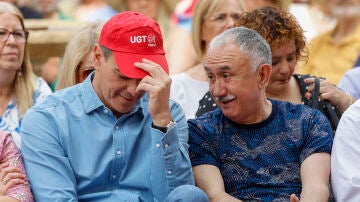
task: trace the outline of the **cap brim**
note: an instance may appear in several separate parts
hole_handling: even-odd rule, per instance
[[[146,54],[139,54],[129,53],[119,52],[113,51],[116,63],[120,72],[120,73],[129,78],[143,78],[149,74],[148,72],[141,69],[135,66],[134,65],[135,62],[142,62],[143,57],[144,58],[152,61],[155,63],[159,64],[164,70],[169,75],[169,71],[167,61],[165,55],[159,54],[152,55]]]

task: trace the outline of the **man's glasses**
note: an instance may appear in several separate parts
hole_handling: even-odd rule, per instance
[[[241,13],[234,13],[230,14],[224,13],[219,13],[214,15],[209,18],[210,20],[216,22],[220,24],[223,24],[227,22],[229,16],[233,21],[237,22],[235,21],[238,21],[240,19]]]
[[[9,31],[9,30],[2,28],[0,28],[0,41],[2,42],[6,42],[11,34],[15,39],[17,44],[18,43],[25,43],[28,37],[29,32],[28,31],[20,30],[16,30],[12,32]]]

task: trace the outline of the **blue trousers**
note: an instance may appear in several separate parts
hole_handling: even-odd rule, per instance
[[[164,201],[165,202],[209,202],[209,200],[205,192],[203,191],[199,188],[195,186],[191,185],[183,185],[176,188],[172,191],[170,193],[166,198]]]

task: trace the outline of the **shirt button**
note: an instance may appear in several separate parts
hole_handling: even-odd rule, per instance
[[[113,179],[114,179],[118,176],[115,175],[113,175]]]
[[[158,144],[155,145],[158,149],[160,146],[159,142]]]
[[[103,110],[104,113],[108,113],[108,110],[106,109]]]
[[[170,176],[172,173],[172,171],[170,170],[167,172]]]
[[[119,149],[116,153],[118,154],[116,155],[120,155],[121,153],[121,151]]]
[[[167,144],[165,144],[164,147],[166,148],[170,145]]]
[[[119,126],[114,127],[116,128],[117,131],[119,128]]]

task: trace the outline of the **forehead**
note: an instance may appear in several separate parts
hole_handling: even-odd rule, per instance
[[[242,10],[241,5],[240,5],[238,0],[223,0],[221,1],[213,1],[215,2],[211,5],[210,5],[208,10],[210,15],[217,12],[221,11],[226,12],[224,11],[233,12],[242,12]]]
[[[214,48],[208,51],[205,58],[204,62],[204,66],[208,69],[219,68],[223,69],[223,67],[230,67],[226,69],[233,69],[248,63],[248,58],[241,52],[239,47],[235,45],[231,44],[228,44],[223,46]]]
[[[21,29],[22,28],[21,23],[18,17],[13,14],[7,13],[0,13],[0,27],[1,27],[5,28],[3,27],[13,26],[17,27]]]
[[[282,46],[278,47],[276,47],[272,48],[272,55],[273,57],[279,55],[292,53],[296,51],[296,46],[294,41],[291,41],[293,42],[283,44]]]

